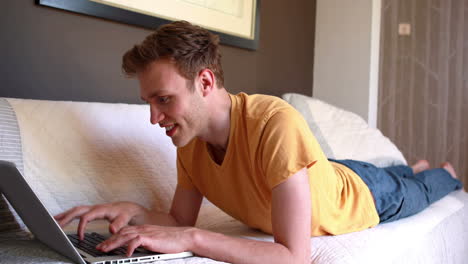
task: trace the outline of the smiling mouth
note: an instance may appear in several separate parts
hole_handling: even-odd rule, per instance
[[[165,127],[166,133],[167,136],[172,137],[176,131],[178,127],[177,124],[175,124],[171,126],[167,126]]]

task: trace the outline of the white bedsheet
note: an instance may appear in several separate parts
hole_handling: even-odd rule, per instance
[[[418,214],[401,220],[380,225],[374,228],[358,232],[336,236],[325,236],[311,238],[311,263],[318,263],[337,264],[396,263],[443,263],[448,260],[452,264],[468,262],[468,226],[466,226],[468,214],[468,194],[462,191],[458,191],[450,194]],[[202,209],[197,226],[202,228],[232,236],[265,241],[273,241],[272,236],[263,233],[249,228],[220,211],[212,205],[207,204]],[[189,264],[200,263],[204,264],[225,263],[201,257],[190,258],[156,262],[154,263],[181,264]],[[94,230],[108,230],[100,223],[94,226]]]
[[[465,259],[460,255],[460,251],[450,250],[450,247],[462,247],[467,244],[468,228],[461,225],[468,215],[468,194],[461,191],[453,193],[433,204],[421,213],[395,222],[379,225],[374,228],[363,231],[337,236],[331,236],[315,237],[311,239],[312,263],[361,263],[438,263],[442,260],[452,259],[452,263],[464,263],[460,260],[468,260],[468,250],[465,254]],[[211,205],[205,205],[201,212],[199,227],[233,236],[266,241],[273,241],[272,236],[251,229],[226,215],[218,209]],[[157,262],[174,264],[201,263],[205,264],[224,263],[200,257]],[[442,234],[433,231],[442,229],[447,232]],[[106,230],[105,227],[95,226],[96,230]],[[421,250],[425,255],[414,255],[415,251],[420,254]],[[457,241],[458,245],[453,245],[452,241]],[[440,249],[441,245],[447,247]],[[451,242],[446,239],[451,237]]]
[[[468,221],[468,194],[462,191],[458,191],[450,194],[416,215],[397,221],[380,225],[374,228],[358,232],[336,236],[315,237],[311,239],[311,248],[312,254],[311,259],[313,263],[417,263],[442,263],[438,261],[452,259],[452,263],[468,263]],[[232,235],[267,241],[273,241],[272,237],[243,226],[234,220],[227,224],[219,219],[204,219],[202,214],[201,226],[206,226],[210,229]],[[217,263],[206,260],[194,263]],[[418,253],[424,252],[425,255],[413,255],[414,251]],[[433,230],[441,230],[446,231],[441,233]],[[405,262],[410,259],[414,262]],[[450,241],[456,241],[453,245]],[[428,244],[433,248],[427,248]],[[463,254],[463,248],[467,249]]]

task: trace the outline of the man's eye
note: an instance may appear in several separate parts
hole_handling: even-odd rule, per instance
[[[158,97],[158,99],[157,99],[159,103],[167,103],[169,101],[169,97],[165,96],[163,97]]]

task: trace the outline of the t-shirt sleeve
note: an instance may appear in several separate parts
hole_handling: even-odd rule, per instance
[[[179,153],[178,151],[177,156],[177,178],[178,180],[177,185],[180,186],[185,189],[191,190],[196,188],[190,178],[185,167],[184,166]]]
[[[323,153],[315,138],[309,128],[306,122],[298,112],[293,109],[286,109],[273,114],[266,122],[260,143],[260,156],[262,169],[265,174],[267,183],[271,189],[281,183],[305,167],[310,168],[319,158],[320,153]]]

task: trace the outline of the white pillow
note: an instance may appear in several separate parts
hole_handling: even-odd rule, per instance
[[[328,158],[339,159],[350,159],[363,161],[371,163],[379,167],[383,167],[395,165],[407,164],[405,158],[396,146],[376,128],[369,127],[365,120],[356,114],[339,108],[314,98],[299,94],[291,93],[286,93],[281,97],[303,114],[310,127],[323,149],[325,154]]]

